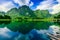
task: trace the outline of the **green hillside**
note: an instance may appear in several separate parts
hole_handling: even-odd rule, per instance
[[[37,30],[44,29],[48,29],[50,25],[54,24],[54,22],[55,16],[52,16],[49,12],[48,10],[38,10],[34,11],[29,8],[29,7],[25,5],[23,6],[22,6],[18,8],[13,8],[10,10],[6,12],[8,13],[2,13],[2,15],[1,15],[0,16],[0,24],[5,24],[3,25],[8,26],[6,27],[15,32],[19,31],[17,32],[20,32],[24,34],[29,33],[29,31],[31,31],[33,29],[39,29]],[[59,17],[60,19],[60,16],[56,16]],[[1,13],[0,11],[0,15]],[[4,15],[4,16],[3,17],[3,15]]]

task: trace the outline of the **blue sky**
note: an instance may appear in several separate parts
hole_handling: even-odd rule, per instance
[[[31,9],[36,10],[40,9],[41,10],[49,10],[51,14],[54,14],[60,12],[59,9],[60,11],[60,0],[0,0],[0,11],[5,11],[6,12],[12,8],[17,7],[24,5],[26,5],[30,7]]]
[[[49,10],[51,14],[54,14],[60,12],[60,0],[0,0],[0,11],[5,11],[6,12],[12,8],[17,7],[24,5],[26,5],[30,7],[31,9],[38,10],[38,9],[43,10]],[[15,35],[12,35],[13,34],[15,33],[11,33],[11,35],[6,33],[7,32],[8,32],[6,29],[6,28],[1,29],[0,27],[0,35],[1,35],[5,37],[9,37],[9,38]],[[9,33],[11,32],[10,30]],[[2,32],[2,30],[3,30],[3,31]]]

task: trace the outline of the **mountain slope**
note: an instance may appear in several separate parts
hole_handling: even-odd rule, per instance
[[[31,17],[35,17],[34,11],[31,10],[28,6],[24,5],[24,6],[18,8],[20,9],[18,9],[20,14],[24,16]]]

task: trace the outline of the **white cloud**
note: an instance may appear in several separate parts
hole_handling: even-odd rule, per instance
[[[52,5],[53,1],[54,0],[46,0],[42,2],[41,1],[40,5],[38,5],[36,9],[45,10],[50,8],[53,4]]]
[[[0,11],[5,11],[6,12],[12,8],[14,8],[15,7],[13,3],[11,2],[5,2],[7,3],[0,4]]]
[[[45,10],[49,8],[49,5],[41,5],[37,7],[37,9],[44,10]]]
[[[10,30],[5,27],[6,28],[0,28],[0,35],[4,36],[5,37],[10,38],[11,36],[5,32],[12,32]]]
[[[15,7],[13,3],[11,2],[5,2],[7,3],[0,4],[0,11],[5,11],[6,12],[12,8]]]
[[[60,0],[56,0],[59,2],[60,4]]]
[[[54,14],[55,14],[59,12],[60,12],[60,0],[57,0],[58,4],[57,4],[53,6],[52,6],[51,10],[53,11],[49,13]]]
[[[14,5],[12,1],[5,1],[7,2],[2,2],[4,3],[0,4],[0,11],[5,11],[6,12],[12,8],[16,7],[15,4]],[[24,5],[31,6],[33,5],[33,2],[29,3],[31,1],[29,0],[13,0],[14,2],[19,4],[20,6]]]
[[[55,32],[60,32],[59,28],[60,30],[60,27],[55,25],[51,25],[48,30],[48,32],[55,35],[57,33]]]
[[[46,0],[42,2],[41,1],[40,5],[38,5],[36,9],[45,10],[53,10],[49,12],[51,13],[49,14],[55,14],[59,12],[60,12],[60,0],[54,1],[52,0]],[[58,4],[54,4],[54,2],[57,2],[58,1]]]
[[[19,4],[20,6],[25,5],[29,5],[30,0],[14,0],[14,2]]]
[[[6,27],[2,28],[0,28],[0,39],[4,40],[5,38],[5,40],[10,39],[12,38],[13,40],[14,38],[11,37],[16,37],[18,34],[18,32],[13,32]]]
[[[29,5],[29,6],[33,6],[34,4],[32,1]]]
[[[50,13],[55,14],[59,12],[60,12],[60,4],[56,4],[58,5],[54,5],[52,8],[53,11]]]

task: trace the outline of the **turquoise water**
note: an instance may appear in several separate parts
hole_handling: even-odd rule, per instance
[[[49,38],[46,34],[42,33],[44,32],[44,30],[40,31],[41,30],[36,30],[34,29],[27,34],[25,34],[25,35],[18,32],[13,32],[8,29],[6,27],[4,28],[0,28],[0,40],[17,40],[15,39],[20,40],[49,40]]]

